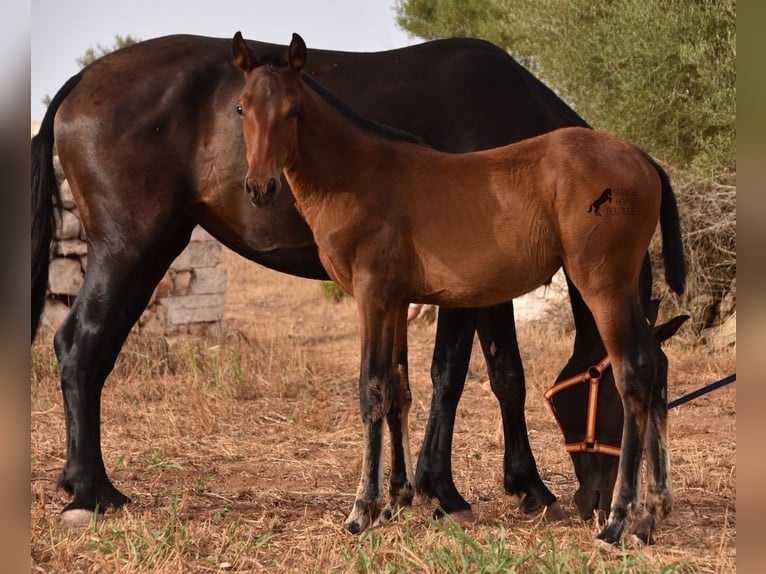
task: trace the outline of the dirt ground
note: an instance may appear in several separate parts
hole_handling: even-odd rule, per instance
[[[66,452],[62,404],[48,332],[34,348],[32,386],[32,571],[263,571],[347,570],[343,550],[356,544],[341,527],[353,500],[360,469],[361,438],[357,392],[359,357],[358,327],[353,300],[331,301],[322,294],[318,283],[272,272],[227,252],[228,292],[224,339],[200,344],[181,339],[153,339],[134,334],[103,394],[102,439],[106,468],[115,484],[135,501],[123,511],[106,515],[98,529],[66,529],[57,517],[69,498],[54,486]],[[542,393],[550,385],[571,351],[571,335],[559,335],[537,323],[519,324],[519,337],[528,385],[527,414],[530,440],[542,477],[573,517],[555,524],[521,514],[502,489],[502,437],[500,417],[477,347],[456,423],[453,458],[456,485],[472,505],[478,521],[466,529],[508,529],[518,550],[531,546],[550,533],[562,547],[572,543],[591,552],[597,527],[576,517],[572,500],[576,483],[573,468]],[[736,383],[669,412],[673,485],[676,499],[674,511],[658,530],[656,544],[640,550],[656,566],[684,563],[693,571],[727,572],[736,570]],[[707,354],[678,341],[665,346],[670,360],[669,395],[670,400],[736,371],[735,353]],[[410,422],[413,456],[418,456],[432,393],[429,372],[435,325],[419,322],[410,327],[410,372],[413,400]],[[175,532],[174,545],[153,567],[126,539],[128,530],[147,544],[146,524],[167,524],[168,514],[184,525],[184,535]],[[433,504],[416,496],[411,516],[418,532],[426,531]]]

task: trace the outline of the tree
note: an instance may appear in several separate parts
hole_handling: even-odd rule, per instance
[[[396,8],[398,25],[424,40],[453,36],[478,36],[503,47],[551,87],[595,128],[609,131],[643,148],[669,166],[681,206],[690,266],[689,299],[705,295],[715,307],[730,287],[736,274],[736,158],[735,135],[736,101],[736,45],[735,0],[543,0],[398,0]],[[718,311],[705,309],[700,323],[710,324]]]

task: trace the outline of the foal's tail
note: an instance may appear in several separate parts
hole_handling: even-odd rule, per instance
[[[662,249],[665,271],[666,282],[673,291],[679,294],[684,292],[686,280],[686,267],[678,209],[675,195],[671,186],[669,178],[665,171],[659,166],[655,160],[646,154],[647,159],[653,166],[660,177],[662,189],[660,213],[660,226],[662,237]]]
[[[32,279],[31,306],[31,337],[34,341],[44,304],[47,287],[50,257],[50,246],[55,228],[55,214],[61,210],[61,200],[53,166],[54,118],[60,105],[81,79],[81,73],[69,79],[52,100],[46,112],[38,133],[31,141],[31,199],[32,215],[31,248],[32,253],[31,266]]]

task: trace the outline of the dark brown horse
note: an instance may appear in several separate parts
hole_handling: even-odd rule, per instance
[[[345,523],[350,532],[361,532],[374,518],[385,522],[399,505],[411,502],[414,478],[409,453],[407,426],[411,399],[407,375],[400,358],[406,355],[406,310],[409,300],[459,308],[500,304],[546,283],[562,265],[592,313],[610,358],[625,412],[619,468],[609,518],[598,538],[613,543],[619,541],[629,512],[638,505],[638,483],[644,447],[650,475],[646,511],[635,533],[645,541],[672,505],[667,445],[666,358],[647,323],[640,302],[638,283],[644,256],[659,220],[663,238],[667,282],[677,292],[683,292],[685,271],[677,207],[667,176],[646,153],[610,135],[582,128],[566,128],[501,148],[462,154],[443,153],[365,119],[353,111],[309,75],[302,72],[308,55],[303,40],[294,34],[283,66],[276,58],[258,59],[238,33],[233,40],[234,61],[245,73],[245,83],[236,108],[242,120],[248,167],[244,188],[255,205],[269,205],[279,197],[282,172],[293,191],[298,208],[311,228],[323,265],[335,282],[356,298],[361,327],[360,404],[364,434],[362,473],[354,505]],[[584,216],[589,204],[609,187],[625,209],[596,218]],[[391,482],[388,498],[383,495],[383,420],[391,431]]]
[[[36,330],[45,297],[53,214],[58,194],[52,163],[54,141],[79,207],[89,244],[86,277],[70,313],[55,336],[66,418],[67,455],[58,484],[74,496],[64,512],[121,506],[127,499],[107,477],[100,444],[100,404],[103,385],[129,332],[171,261],[184,248],[195,225],[203,226],[234,251],[258,263],[288,273],[318,279],[327,278],[308,227],[296,211],[287,189],[266,212],[250,209],[241,191],[246,165],[239,121],[231,112],[241,87],[241,74],[231,63],[231,40],[188,36],[175,36],[143,42],[100,59],[69,80],[54,97],[32,146],[33,265],[32,332]],[[393,51],[368,54],[314,51],[308,71],[369,117],[414,132],[436,149],[455,152],[495,147],[569,125],[587,125],[570,108],[501,49],[479,40],[442,40]],[[438,501],[441,511],[453,514],[471,510],[452,480],[451,449],[455,413],[463,388],[475,330],[481,342],[492,387],[501,408],[505,441],[504,486],[508,493],[521,495],[525,512],[554,504],[556,499],[541,480],[530,449],[524,417],[525,384],[515,331],[511,302],[487,309],[443,308],[439,315],[431,374],[434,390],[426,433],[417,464],[417,491]],[[572,453],[580,485],[581,514],[589,517],[594,509],[609,509],[617,458],[592,452]],[[570,283],[573,314],[577,332],[573,353],[560,377],[582,372],[606,354],[590,313]],[[273,52],[278,46],[249,41],[255,55]],[[651,273],[644,273],[642,300],[649,301]],[[569,413],[581,422],[586,413]],[[608,425],[597,430],[609,434]]]

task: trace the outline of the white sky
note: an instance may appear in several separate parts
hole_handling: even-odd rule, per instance
[[[238,29],[247,38],[287,45],[293,32],[300,33],[309,48],[322,48],[355,51],[376,51],[400,47],[419,42],[398,27],[395,21],[394,0],[217,0],[211,2],[196,0],[33,0],[31,26],[31,120],[41,120],[46,109],[41,100],[46,94],[52,97],[69,77],[77,73],[79,69],[76,60],[92,47],[114,45],[115,35],[130,36],[143,40],[170,34],[185,33],[231,38]]]

